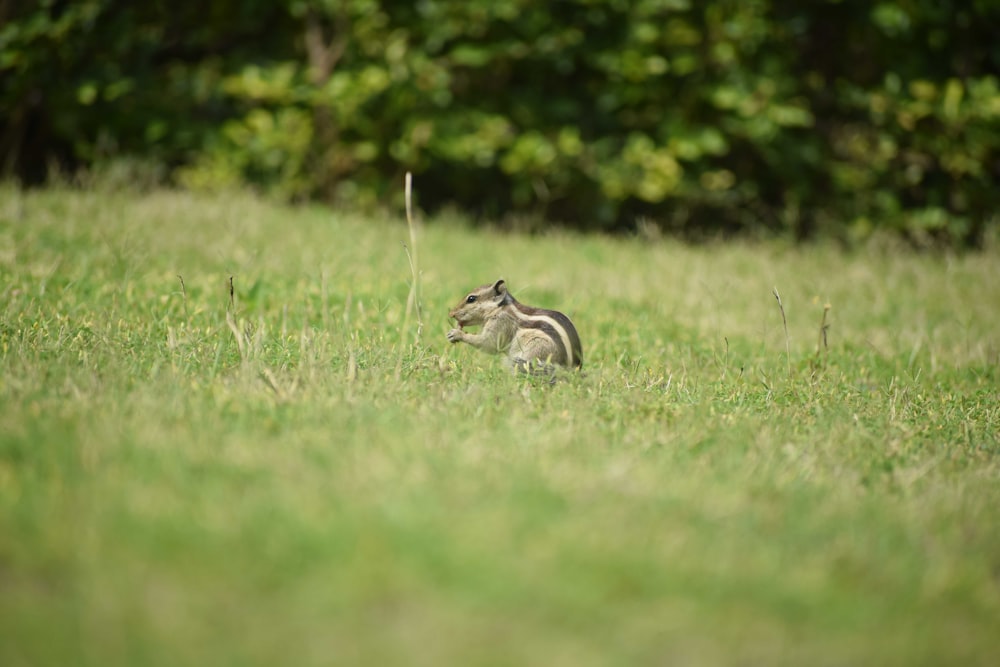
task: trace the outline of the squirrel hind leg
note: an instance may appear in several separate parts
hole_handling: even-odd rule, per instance
[[[511,368],[515,374],[523,373],[535,377],[547,378],[551,384],[555,382],[558,369],[556,364],[538,358],[528,359],[521,357],[513,357],[510,361]]]

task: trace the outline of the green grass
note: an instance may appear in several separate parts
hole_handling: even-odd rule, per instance
[[[874,247],[853,253],[775,243],[702,246],[564,234],[530,237],[471,230],[448,219],[421,226],[419,238],[423,327],[403,329],[410,276],[405,218],[369,219],[316,208],[284,209],[244,196],[202,198],[176,193],[22,191],[6,186],[0,197],[0,665],[56,665],[847,665],[993,664],[1000,649],[1000,382],[1000,256],[927,256]],[[585,374],[553,385],[504,373],[500,358],[446,343],[447,311],[469,288],[500,277],[524,303],[559,308],[573,317],[584,343]],[[823,304],[830,303],[828,349],[816,355]],[[789,353],[776,300],[778,289],[788,318]],[[229,275],[236,289],[230,325]]]

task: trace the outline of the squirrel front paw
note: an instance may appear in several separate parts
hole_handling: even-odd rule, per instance
[[[447,334],[448,341],[452,343],[457,343],[463,339],[464,333],[461,329],[457,328],[452,328]]]

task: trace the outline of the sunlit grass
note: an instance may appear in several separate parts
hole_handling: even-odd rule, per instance
[[[995,254],[945,256],[762,244],[684,245],[561,233],[532,237],[473,230],[453,221],[424,224],[419,235],[423,328],[401,337],[411,277],[403,243],[410,240],[403,213],[380,218],[271,206],[248,196],[201,198],[179,193],[22,192],[6,186],[0,198],[0,664],[565,664],[990,664],[1000,647],[1000,528],[998,343],[1000,264]],[[584,375],[554,385],[506,374],[498,358],[446,343],[447,309],[470,288],[501,276],[524,303],[558,308],[573,317],[584,343]],[[775,298],[777,286],[788,318],[788,344]],[[826,347],[819,333],[824,305],[830,304]]]

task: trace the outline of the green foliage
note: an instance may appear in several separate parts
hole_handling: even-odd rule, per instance
[[[398,196],[399,176],[408,169],[419,176],[421,204],[430,210],[452,203],[489,220],[524,213],[588,229],[633,229],[637,218],[685,234],[772,230],[804,238],[820,234],[847,240],[862,238],[879,229],[895,230],[915,241],[976,246],[996,220],[1000,56],[991,27],[1000,17],[993,3],[924,1],[794,3],[781,0],[642,1],[582,0],[547,5],[520,0],[425,0],[411,5],[373,0],[260,2],[245,0],[175,7],[90,0],[65,7],[52,2],[18,6],[0,31],[0,105],[11,111],[2,129],[0,156],[8,167],[30,178],[46,171],[46,159],[63,158],[70,167],[132,153],[167,164],[177,182],[196,189],[248,184],[286,199],[376,205]]]
[[[592,235],[496,235],[437,220],[419,229],[423,330],[403,332],[409,279],[405,222],[332,213],[325,207],[281,207],[246,196],[0,188],[0,665],[467,665],[764,664],[993,665],[999,651],[1000,502],[1000,287],[996,250],[949,257],[770,243],[694,246]],[[472,286],[501,275],[525,303],[557,307],[572,315],[584,343],[586,375],[552,385],[506,374],[496,358],[446,342],[448,308]],[[830,301],[828,347],[816,349],[823,305]],[[790,359],[772,289],[777,284],[787,316]]]

